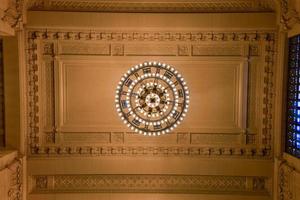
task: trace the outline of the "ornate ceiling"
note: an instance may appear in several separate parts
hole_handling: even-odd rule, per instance
[[[145,0],[129,0],[125,1],[117,0],[28,0],[28,10],[42,10],[65,11],[83,11],[106,12],[270,12],[274,11],[274,0],[151,0],[153,1]]]

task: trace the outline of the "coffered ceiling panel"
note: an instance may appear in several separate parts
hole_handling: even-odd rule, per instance
[[[256,147],[248,146],[252,155],[269,155],[271,145],[269,128],[272,122],[270,117],[272,98],[268,91],[272,85],[270,74],[273,56],[272,52],[275,34],[271,32],[239,32],[235,33],[217,32],[212,33],[202,32],[185,33],[181,32],[160,33],[154,32],[125,32],[121,33],[78,31],[50,30],[34,30],[28,31],[29,50],[29,76],[32,81],[28,88],[31,102],[30,124],[34,127],[31,131],[32,140],[30,149],[33,154],[53,153],[58,155],[62,152],[71,153],[74,146],[75,152],[80,151],[94,152],[99,146],[91,146],[89,142],[109,144],[110,148],[115,143],[126,146],[143,141],[150,146],[161,144],[184,144],[188,148],[194,145],[198,146],[195,150],[200,152],[197,148],[213,144],[220,144],[228,147],[228,154],[244,155],[244,150],[233,150],[237,148],[243,148],[250,144]],[[115,91],[120,77],[131,67],[142,62],[155,60],[175,66],[184,76],[190,89],[191,102],[189,111],[186,118],[180,126],[176,129],[176,133],[147,140],[144,136],[132,134],[130,129],[122,123],[118,116],[114,105]],[[106,152],[103,148],[100,153]]]
[[[92,61],[87,58],[79,60],[75,57],[69,59],[60,58],[58,62],[58,67],[57,78],[59,91],[54,95],[58,96],[58,111],[59,129],[63,132],[99,132],[107,130],[114,131],[124,131],[124,126],[117,114],[114,104],[114,91],[120,78],[129,67],[134,66],[139,58],[133,57],[120,61],[109,60],[105,61]],[[162,60],[170,64],[174,64],[179,71],[182,72],[188,81],[189,87],[192,94],[192,99],[188,116],[177,130],[202,132],[231,133],[240,133],[245,131],[245,117],[246,107],[243,107],[243,103],[246,93],[247,63],[243,60],[238,60],[228,59],[217,61],[210,59],[204,61],[200,59],[197,61],[171,60],[168,58],[156,57],[155,59]]]

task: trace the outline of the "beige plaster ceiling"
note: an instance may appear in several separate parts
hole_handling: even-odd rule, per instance
[[[28,10],[40,10],[63,11],[81,11],[104,12],[206,12],[270,12],[274,11],[274,0],[151,0],[153,1],[147,0],[90,0],[28,0]]]

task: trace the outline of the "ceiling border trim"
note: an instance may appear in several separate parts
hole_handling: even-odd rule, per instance
[[[198,2],[200,1],[191,0],[187,1],[175,0],[171,1],[167,0],[155,1],[150,2],[134,0],[130,0],[125,2],[113,0],[100,1],[90,0],[29,0],[27,8],[30,10],[74,11],[108,12],[142,12],[177,13],[188,13],[195,12],[193,13],[201,12],[206,13],[211,12],[215,13],[220,12],[220,13],[229,12],[274,12],[274,2],[271,0],[209,0]]]

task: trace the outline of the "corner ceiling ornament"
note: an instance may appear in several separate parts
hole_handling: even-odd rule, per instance
[[[7,22],[12,28],[15,28],[22,19],[22,15],[24,0],[6,0],[6,1],[4,4],[6,3],[7,5],[3,11],[0,7],[0,21],[1,19],[3,22]]]
[[[294,3],[287,0],[278,0],[278,2],[280,5],[280,23],[282,24],[283,30],[291,30],[294,25],[300,23],[300,15],[298,11],[295,9],[296,5],[292,4]]]
[[[171,66],[164,63],[157,62],[147,62],[134,66],[123,75],[117,87],[115,99],[116,107],[120,117],[126,125],[139,134],[154,136],[168,133],[178,126],[185,116],[189,106],[189,92],[185,81],[181,74]]]

